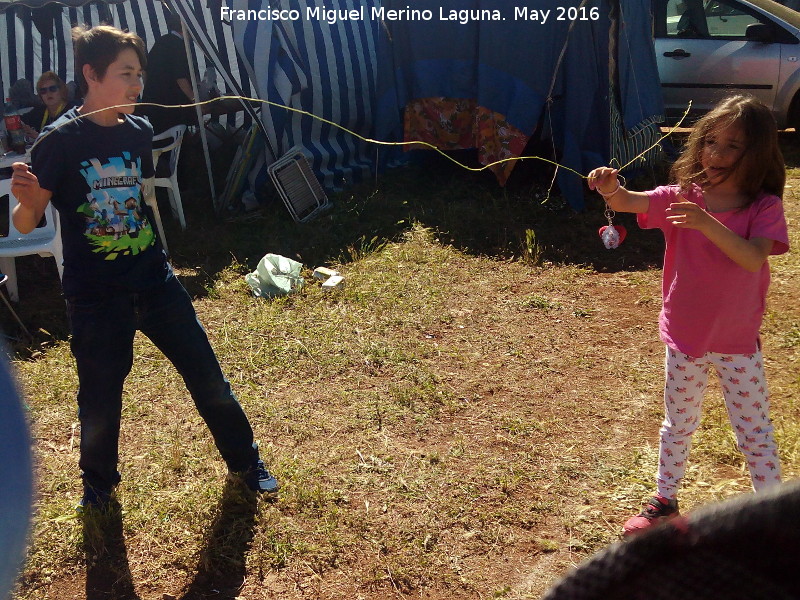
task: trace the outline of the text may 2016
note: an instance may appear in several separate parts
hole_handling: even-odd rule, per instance
[[[226,21],[296,21],[301,19],[323,21],[332,25],[341,21],[356,21],[368,19],[387,21],[447,21],[462,24],[479,21],[506,21],[508,16],[515,21],[527,21],[545,25],[549,20],[562,21],[594,21],[599,19],[599,9],[595,7],[560,7],[544,10],[516,7],[507,15],[500,10],[480,9],[445,9],[441,7],[436,11],[425,9],[387,9],[383,7],[371,7],[368,13],[364,6],[357,9],[334,9],[323,6],[308,7],[304,10],[271,8],[268,4],[267,8],[239,10],[224,6],[220,10],[220,18]]]

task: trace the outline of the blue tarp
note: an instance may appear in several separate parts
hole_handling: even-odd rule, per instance
[[[529,17],[536,11],[549,11],[547,20],[521,19],[507,0],[436,0],[433,20],[405,19],[387,22],[391,41],[388,56],[380,66],[375,130],[379,138],[402,139],[402,109],[410,100],[435,97],[474,98],[479,105],[504,116],[510,125],[531,136],[544,115],[546,127],[552,126],[553,141],[562,154],[561,163],[584,174],[593,167],[608,163],[612,157],[609,109],[609,62],[610,0],[588,0],[580,11],[578,3],[555,0],[530,0],[515,4],[526,9]],[[625,126],[630,130],[664,113],[651,35],[650,0],[625,0],[619,17],[620,35],[617,42],[619,77],[619,97]],[[577,210],[583,207],[581,178],[561,169],[558,180],[563,194]],[[431,8],[431,2],[404,0],[383,0],[385,9]],[[440,13],[445,16],[465,10],[484,18],[466,22],[439,19]],[[558,20],[559,15],[570,16],[559,8],[570,5],[577,9],[577,20]],[[499,21],[488,19],[496,15],[504,19]]]

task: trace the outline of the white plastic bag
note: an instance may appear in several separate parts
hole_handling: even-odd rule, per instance
[[[279,255],[267,254],[259,262],[255,271],[246,275],[245,280],[251,288],[255,296],[269,298],[286,295],[303,287],[304,281],[301,275],[303,264]]]

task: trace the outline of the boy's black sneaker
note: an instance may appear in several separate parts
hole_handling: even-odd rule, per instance
[[[244,472],[236,473],[228,473],[231,477],[242,480],[249,489],[255,492],[272,496],[277,496],[279,489],[279,485],[276,478],[269,472],[265,466],[263,461],[259,459],[251,468]]]
[[[645,506],[641,513],[627,520],[623,527],[623,536],[629,536],[640,532],[650,528],[660,522],[669,520],[675,517],[679,516],[678,504],[676,499],[667,499],[661,496],[657,495],[651,498]]]
[[[99,489],[86,485],[84,489],[83,497],[75,508],[76,513],[83,514],[91,510],[104,512],[109,508],[113,492]]]

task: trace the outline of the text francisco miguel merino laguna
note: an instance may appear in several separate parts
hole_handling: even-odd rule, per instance
[[[271,8],[268,4],[267,8],[242,10],[232,9],[226,6],[221,6],[220,15],[224,21],[296,21],[301,19],[322,21],[332,24],[341,21],[357,21],[367,19],[389,21],[429,21],[437,19],[441,21],[450,21],[465,24],[471,21],[503,21],[508,15],[515,20],[536,21],[543,25],[551,15],[557,20],[597,20],[600,14],[595,14],[598,9],[568,8],[559,7],[554,10],[539,10],[526,7],[509,7],[508,11],[484,9],[446,9],[439,7],[437,11],[410,8],[391,10],[381,7],[371,7],[368,13],[364,6],[356,9],[334,9],[323,6],[306,7],[304,11],[292,9]]]

